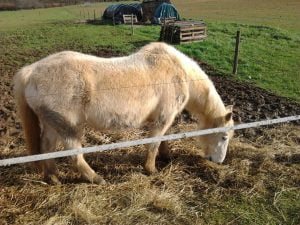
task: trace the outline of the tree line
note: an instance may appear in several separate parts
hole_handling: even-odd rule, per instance
[[[9,10],[28,9],[40,8],[53,7],[58,7],[62,6],[69,5],[81,4],[87,2],[91,3],[98,2],[109,2],[116,1],[118,2],[120,0],[0,0],[0,10]]]

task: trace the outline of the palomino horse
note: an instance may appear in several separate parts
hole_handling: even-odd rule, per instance
[[[194,61],[174,48],[164,43],[150,43],[137,52],[129,56],[113,58],[101,58],[70,51],[66,51],[54,54],[23,68],[14,77],[15,95],[24,130],[28,151],[32,154],[44,153],[54,151],[59,140],[66,149],[80,148],[83,127],[85,123],[99,130],[128,128],[129,127],[140,127],[147,122],[150,131],[150,136],[159,136],[164,135],[178,114],[184,109],[195,115],[198,120],[200,129],[228,126],[233,125],[232,114],[232,106],[225,107],[212,82],[208,77]],[[232,132],[203,136],[201,140],[206,156],[214,162],[223,162]],[[156,171],[155,162],[157,154],[163,157],[168,157],[169,151],[165,142],[147,145],[148,152],[144,168],[150,174]],[[83,177],[92,183],[104,183],[103,178],[95,173],[85,160],[82,154],[72,157],[77,168]],[[50,182],[59,183],[57,176],[57,171],[54,160],[46,160],[38,163],[43,170],[45,179]]]

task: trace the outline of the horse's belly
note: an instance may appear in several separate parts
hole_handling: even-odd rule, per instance
[[[95,115],[90,115],[87,119],[87,121],[88,125],[101,130],[114,130],[118,129],[135,128],[140,128],[143,124],[145,120],[145,119],[140,116],[138,116],[134,114],[127,114],[127,115],[119,113],[111,112],[102,112],[104,111],[100,112],[92,113]]]
[[[148,120],[150,116],[157,107],[159,101],[157,97],[153,96],[149,98],[132,98],[129,102],[128,97],[125,99],[123,94],[123,98],[115,96],[110,96],[110,98],[99,98],[102,100],[92,101],[86,109],[87,123],[96,128],[101,129],[113,129],[140,128]]]

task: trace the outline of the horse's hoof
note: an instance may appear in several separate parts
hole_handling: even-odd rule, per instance
[[[101,177],[103,176],[97,175],[93,178],[92,182],[93,184],[97,184],[102,185],[106,184],[106,181]]]
[[[48,175],[48,176],[44,178],[45,182],[51,185],[61,185],[61,183],[56,175],[52,174],[54,175]]]
[[[147,175],[152,175],[158,173],[158,170],[155,168],[146,168],[145,166],[145,171]]]

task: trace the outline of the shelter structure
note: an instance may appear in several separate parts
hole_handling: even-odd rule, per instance
[[[105,10],[103,14],[103,19],[107,19],[112,20],[116,23],[119,24],[124,23],[123,15],[131,15],[131,14],[135,15],[138,21],[141,21],[143,17],[142,6],[140,3],[135,3],[131,4],[116,4],[108,6]]]
[[[157,24],[161,24],[163,20],[165,20],[171,18],[176,21],[179,20],[180,20],[179,14],[177,10],[174,5],[166,3],[163,3],[157,7],[154,13],[153,17],[152,22]]]
[[[169,0],[145,0],[142,2],[143,20],[141,21],[145,22],[150,21],[152,22],[155,11],[159,5],[160,6],[163,3],[169,3],[170,5],[171,1]]]

